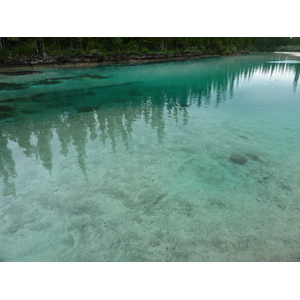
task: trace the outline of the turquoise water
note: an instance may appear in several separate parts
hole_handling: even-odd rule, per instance
[[[0,261],[300,261],[300,255],[300,95],[299,90],[300,58],[276,54],[257,54],[241,56],[208,58],[196,60],[123,65],[111,65],[88,68],[35,68],[0,71]]]

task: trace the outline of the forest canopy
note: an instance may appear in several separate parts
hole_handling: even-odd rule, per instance
[[[119,53],[145,54],[160,53],[182,53],[187,52],[202,55],[211,55],[215,54],[222,55],[228,55],[238,53],[245,53],[253,51],[273,51],[277,50],[288,51],[300,51],[300,38],[278,37],[0,37],[0,62],[10,58],[16,58],[24,56],[49,55],[65,55],[78,56],[83,55],[106,56]]]

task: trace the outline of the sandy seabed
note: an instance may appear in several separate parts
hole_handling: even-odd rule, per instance
[[[80,134],[84,124],[90,124],[91,114],[87,113],[73,120],[71,126],[67,128],[63,123],[47,128],[41,120],[34,123],[35,128],[51,132],[52,162],[38,160],[33,156],[25,157],[24,152],[14,142],[10,142],[17,174],[13,180],[17,192],[15,196],[8,193],[1,201],[1,223],[0,236],[2,261],[299,261],[300,227],[299,223],[300,167],[300,158],[293,150],[300,142],[290,143],[294,133],[287,131],[284,138],[277,130],[269,132],[272,122],[259,122],[251,128],[252,119],[244,117],[242,121],[245,126],[241,130],[239,122],[232,122],[231,116],[214,119],[216,115],[205,114],[200,122],[196,111],[191,110],[189,115],[190,127],[181,123],[176,125],[177,131],[173,130],[174,120],[168,120],[165,125],[163,141],[149,126],[138,120],[130,138],[120,129],[114,140],[107,139],[105,146],[101,140],[101,132],[91,127],[86,133],[85,145],[78,143],[82,138]],[[67,153],[62,155],[61,141],[68,138],[67,130],[73,130],[73,144],[69,144]],[[248,158],[245,165],[234,164],[230,159],[231,153],[238,153]],[[26,128],[33,122],[25,122],[22,127],[15,128],[21,136],[26,134]],[[48,149],[41,149],[40,154],[47,153]],[[88,135],[93,132],[94,138]],[[100,111],[98,117],[101,121]]]

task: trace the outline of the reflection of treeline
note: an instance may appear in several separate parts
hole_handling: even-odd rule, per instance
[[[20,125],[3,127],[0,128],[0,177],[3,177],[4,187],[2,191],[3,195],[15,195],[16,191],[13,179],[17,176],[16,165],[9,145],[9,141],[16,143],[27,157],[34,157],[42,162],[42,165],[51,173],[55,157],[53,155],[53,138],[57,137],[60,144],[60,154],[67,157],[70,149],[73,148],[77,153],[77,164],[87,178],[86,161],[86,150],[88,142],[92,142],[99,139],[105,147],[111,147],[112,151],[116,152],[117,148],[123,145],[125,149],[129,150],[135,121],[141,119],[157,133],[158,142],[162,142],[164,134],[165,120],[165,115],[166,111],[162,101],[153,101],[149,98],[142,98],[139,105],[131,106],[129,102],[125,105],[124,109],[114,109],[101,111],[96,109],[80,114],[72,114],[64,113],[52,119],[38,120],[22,121],[22,125],[20,130]],[[186,107],[181,107],[179,104],[178,107],[168,107],[167,113],[174,118],[177,123],[181,117],[185,125],[188,118]]]
[[[232,97],[234,93],[234,87],[238,86],[240,81],[249,79],[256,73],[274,75],[279,74],[283,74],[286,72],[294,73],[294,77],[293,88],[296,89],[299,80],[300,68],[300,63],[278,63],[273,63],[272,60],[266,62],[264,56],[262,60],[259,59],[260,55],[252,55],[250,56],[244,56],[228,58],[220,60],[211,60],[205,69],[205,65],[201,65],[201,72],[196,68],[193,72],[191,69],[191,79],[185,80],[182,83],[181,89],[171,87],[169,90],[166,90],[169,99],[177,99],[177,103],[186,107],[196,103],[198,107],[205,105],[213,104],[217,108],[220,103],[226,101],[227,97]],[[216,102],[211,103],[212,99]]]
[[[14,183],[11,179],[17,176],[17,173],[15,167],[16,167],[15,163],[13,159],[12,152],[9,148],[8,145],[8,137],[4,134],[2,133],[0,140],[0,177],[3,177],[3,182],[4,186],[2,192],[4,196],[12,194],[13,196],[15,193],[15,187]]]
[[[180,66],[183,73],[174,81],[174,72],[168,72],[156,82],[147,81],[134,84],[111,86],[108,90],[102,87],[92,88],[88,92],[85,85],[81,90],[61,92],[45,88],[45,93],[39,95],[38,100],[34,105],[50,103],[54,108],[62,103],[67,104],[60,109],[67,112],[51,115],[47,114],[37,119],[22,121],[13,123],[0,127],[0,175],[4,182],[3,195],[15,194],[13,178],[17,176],[16,167],[11,150],[9,146],[9,141],[15,142],[23,151],[27,157],[35,157],[40,160],[45,168],[51,173],[53,165],[53,140],[56,136],[60,144],[60,154],[67,157],[71,146],[77,153],[77,162],[84,175],[87,176],[86,161],[87,144],[98,139],[105,147],[109,147],[115,152],[121,147],[130,151],[134,130],[137,130],[135,122],[142,122],[155,132],[159,143],[164,141],[166,120],[171,119],[184,125],[188,124],[189,118],[189,106],[194,105],[201,107],[212,104],[217,107],[229,97],[233,96],[234,90],[238,85],[239,81],[251,78],[254,73],[273,74],[288,72],[294,72],[294,88],[296,88],[300,72],[300,64],[269,63],[264,60],[260,61],[256,55],[221,59],[210,59],[208,64],[201,64],[200,68],[191,62],[182,66],[180,63],[168,64],[169,68]],[[80,97],[82,102],[71,105],[76,97]],[[36,98],[30,96],[28,100],[32,101]],[[74,107],[74,105],[85,105],[80,107]],[[25,101],[24,97],[20,102]],[[154,66],[159,68],[159,64]],[[73,112],[77,109],[78,113]]]
[[[0,61],[4,62],[9,57],[13,57],[43,55],[70,55],[74,57],[84,55],[93,56],[103,56],[118,53],[125,53],[129,52],[139,54],[143,53],[146,54],[157,52],[164,53],[173,52],[194,52],[200,55],[223,54],[229,54],[245,52],[254,50],[259,51],[263,50],[272,51],[276,50],[279,46],[296,45],[300,45],[300,38],[274,37],[260,37],[256,38],[246,37],[110,37],[31,37],[2,37],[0,40]]]

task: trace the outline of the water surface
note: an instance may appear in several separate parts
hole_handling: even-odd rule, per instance
[[[300,261],[300,176],[300,129],[299,58],[276,54],[251,55],[147,64],[115,65],[73,69],[31,68],[13,73],[8,69],[0,75],[0,261]]]

